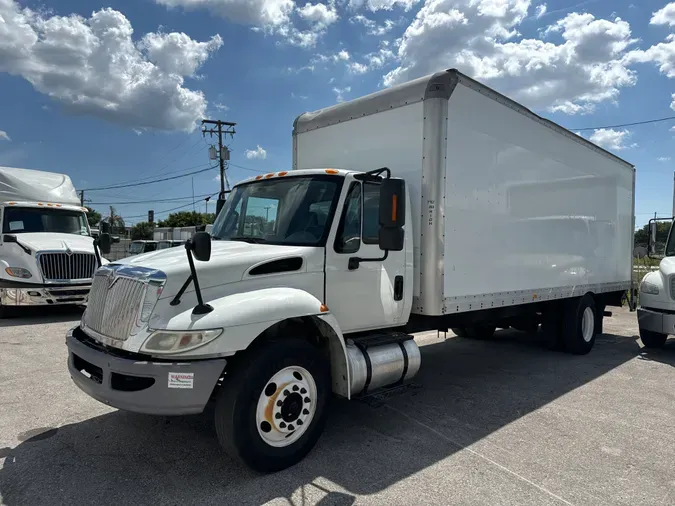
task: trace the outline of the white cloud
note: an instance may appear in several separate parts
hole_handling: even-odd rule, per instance
[[[256,159],[265,160],[267,157],[267,153],[265,149],[264,149],[259,145],[256,146],[258,147],[254,150],[246,150],[245,154],[247,159]]]
[[[289,22],[290,16],[296,4],[293,0],[153,0],[158,4],[173,8],[180,7],[188,10],[197,9],[206,9],[219,16],[230,20],[236,23],[258,26],[278,26]]]
[[[352,87],[348,86],[344,88],[336,88],[338,87],[333,88],[333,92],[335,93],[337,102],[343,102],[345,99],[344,95],[347,93],[351,92],[351,88]]]
[[[11,141],[11,139],[7,133],[5,132],[7,131],[0,130],[0,141]]]
[[[624,58],[628,47],[636,42],[632,37],[629,24],[619,18],[611,20],[597,19],[591,14],[570,13],[543,32],[547,36],[555,34],[562,42],[556,43],[538,39],[523,39],[518,30],[519,26],[528,16],[531,0],[427,0],[406,30],[398,46],[398,67],[384,76],[384,85],[391,85],[448,68],[457,68],[532,107],[574,113],[590,112],[599,102],[616,100],[621,88],[636,84],[636,73],[628,68]]]
[[[299,16],[319,28],[324,28],[337,21],[339,18],[337,11],[334,4],[328,5],[317,3],[319,4],[306,3],[305,6],[297,9]]]
[[[349,71],[354,74],[362,74],[367,73],[369,69],[367,65],[361,63],[355,62],[351,62],[348,66]]]
[[[384,35],[393,29],[397,24],[394,20],[386,19],[383,24],[379,25],[373,20],[360,14],[350,18],[350,23],[355,24],[360,24],[364,26],[368,35],[380,36]]]
[[[135,128],[131,130],[138,136],[142,135],[143,131],[139,129],[138,129]]]
[[[305,95],[302,95],[291,92],[291,97],[292,99],[307,100],[309,97]]]
[[[400,7],[407,11],[408,11],[421,0],[349,0],[349,7],[355,10],[365,5],[370,11],[375,12],[381,10],[391,10],[395,7]]]
[[[96,11],[88,19],[77,15],[54,16],[24,8],[13,0],[0,0],[0,71],[24,78],[37,90],[63,105],[72,112],[97,116],[112,122],[139,128],[192,131],[206,110],[207,102],[202,92],[184,88],[184,77],[192,77],[205,60],[223,44],[220,36],[216,35],[206,42],[198,42],[181,33],[148,33],[137,42],[132,39],[133,29],[127,18],[121,13],[109,8]]]
[[[547,4],[544,3],[537,6],[536,5],[535,14],[536,18],[538,19],[542,17],[546,14],[547,10]]]
[[[641,50],[631,51],[626,57],[626,61],[630,63],[639,62],[645,63],[650,62],[655,63],[659,68],[660,72],[671,78],[675,78],[675,34],[671,34],[666,37],[666,42],[662,42],[654,45],[646,50]]]
[[[653,13],[653,15],[650,21],[650,24],[675,26],[675,2],[671,2],[663,7],[663,8]]]
[[[624,150],[622,149],[637,147],[637,144],[625,145],[631,135],[631,132],[627,130],[601,129],[596,129],[590,137],[590,141],[604,148],[611,150]]]
[[[226,112],[229,111],[229,107],[227,105],[218,102],[213,104],[216,109],[222,112]]]
[[[670,106],[672,110],[675,110],[675,94],[674,92],[671,96],[672,101]],[[674,128],[675,130],[675,127],[673,127]]]
[[[671,157],[667,156],[668,157],[661,157],[657,158],[657,161],[662,162],[666,162],[671,161]]]

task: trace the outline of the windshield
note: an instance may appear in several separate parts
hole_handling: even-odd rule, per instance
[[[129,248],[129,252],[133,254],[137,254],[154,251],[156,248],[156,244],[154,243],[132,242]]]
[[[234,189],[214,224],[212,236],[216,239],[227,240],[238,240],[248,242],[285,245],[321,246],[325,244],[342,183],[342,177],[320,175],[279,178],[259,181],[239,186]]]
[[[171,248],[173,246],[172,241],[161,241],[158,243],[158,247],[157,249],[159,250]]]
[[[41,232],[63,233],[86,236],[90,235],[85,213],[76,211],[48,208],[37,208],[5,207],[2,229],[3,233],[13,234]]]
[[[675,227],[672,227],[670,232],[668,236],[665,252],[665,257],[675,256],[675,232],[674,234],[672,228],[675,228]]]

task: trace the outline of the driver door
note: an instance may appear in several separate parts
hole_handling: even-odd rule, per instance
[[[405,250],[398,252],[390,251],[387,260],[363,261],[355,268],[350,269],[349,258],[380,259],[385,255],[378,245],[379,221],[379,183],[353,181],[347,185],[347,191],[337,226],[332,232],[326,245],[326,305],[336,317],[344,333],[401,325],[404,303]]]

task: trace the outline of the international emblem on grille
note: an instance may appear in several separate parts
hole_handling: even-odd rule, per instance
[[[108,290],[110,290],[116,282],[118,279],[116,272],[117,271],[111,271],[111,272],[108,277]]]

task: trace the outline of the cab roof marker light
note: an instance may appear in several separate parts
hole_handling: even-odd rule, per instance
[[[263,176],[261,175],[259,175],[255,177],[255,180],[259,180],[263,178]]]
[[[325,173],[327,174],[336,175],[334,174],[339,174],[339,171],[336,169],[325,169]]]
[[[288,171],[281,171],[283,172],[279,172],[278,175],[280,177],[286,176],[288,173]]]
[[[269,173],[264,176],[265,179],[269,179],[273,177],[274,177],[274,173]]]

